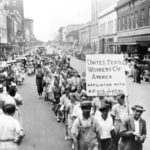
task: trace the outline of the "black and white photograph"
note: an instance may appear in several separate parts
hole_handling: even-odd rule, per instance
[[[150,0],[0,0],[0,150],[150,150],[150,65]]]

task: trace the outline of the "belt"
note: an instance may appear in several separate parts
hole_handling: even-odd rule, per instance
[[[121,121],[121,119],[115,119],[115,121]]]

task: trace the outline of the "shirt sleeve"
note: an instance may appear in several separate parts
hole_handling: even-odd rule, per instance
[[[61,96],[60,101],[60,105],[63,105],[64,103],[64,96],[65,95]]]
[[[94,129],[97,134],[99,134],[99,138],[100,136],[100,126],[97,120],[97,119],[94,118],[94,123],[93,121],[94,125]]]
[[[79,134],[79,118],[76,118],[72,126],[71,133],[74,135],[78,136]]]
[[[116,106],[115,104],[112,108],[111,113],[114,117],[116,114]]]
[[[18,135],[20,131],[23,130],[23,129],[18,121],[19,120],[14,120],[15,130]]]

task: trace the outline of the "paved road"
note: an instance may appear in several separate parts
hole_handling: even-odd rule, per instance
[[[147,124],[147,131],[148,129],[147,134],[148,132],[147,138],[144,144],[144,149],[142,150],[149,150],[150,148],[149,149],[150,143],[150,133],[149,135],[150,131],[150,83],[146,82],[142,82],[141,84],[133,83],[133,79],[129,78],[126,79],[127,85],[127,89],[129,97],[129,99],[128,97],[130,107],[134,106],[136,104],[142,105],[145,109],[147,111],[143,113],[143,118],[146,120]],[[74,68],[79,71],[79,72],[81,75],[83,71],[84,73],[86,69],[85,68],[85,64],[82,60],[82,63],[81,61],[76,59],[76,58],[71,57],[71,62]]]
[[[37,96],[35,84],[35,76],[31,77],[27,77],[24,86],[19,89],[19,93],[21,93],[23,100],[22,114],[24,123],[24,127],[26,135],[24,140],[22,144],[19,148],[19,150],[66,150],[70,150],[70,146],[69,143],[64,140],[64,134],[65,136],[64,127],[62,124],[58,124],[56,121],[50,106],[49,102],[44,102],[44,100],[41,100],[37,99]]]

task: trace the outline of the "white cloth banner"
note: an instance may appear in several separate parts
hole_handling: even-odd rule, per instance
[[[114,96],[120,93],[125,93],[123,94],[127,95],[126,85],[125,68],[124,56],[120,54],[97,54],[95,55],[86,55],[86,76],[87,88],[87,92],[88,96]]]

